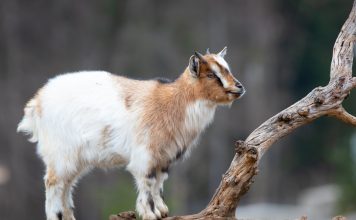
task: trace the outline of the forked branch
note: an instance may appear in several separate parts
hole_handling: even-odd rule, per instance
[[[356,126],[356,117],[347,112],[342,106],[334,111],[336,112],[332,114],[332,115],[338,119],[339,119],[346,123],[350,124],[354,126]]]

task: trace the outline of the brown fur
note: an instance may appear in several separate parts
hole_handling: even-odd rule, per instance
[[[55,185],[57,182],[57,177],[53,168],[49,166],[47,169],[47,176],[45,182],[46,187],[48,188]]]
[[[43,88],[39,89],[33,97],[33,98],[28,101],[26,105],[24,110],[26,115],[26,110],[34,107],[34,108],[39,118],[40,116],[41,118],[43,112],[41,100],[41,93],[42,89]]]
[[[42,110],[43,112],[42,107],[41,98],[42,88],[38,90],[33,99],[35,100],[35,108],[38,116],[41,117],[42,115]]]
[[[177,135],[184,136],[183,134],[180,134],[185,115],[186,106],[194,100],[196,99],[194,90],[184,82],[185,80],[179,79],[175,82],[170,84],[157,84],[156,87],[144,101],[143,105],[145,110],[141,118],[139,131],[142,131],[142,135],[143,137],[148,134],[149,140],[151,141],[149,146],[151,150],[152,154],[155,158],[155,162],[162,165],[168,165],[170,159],[168,153],[165,149],[175,142],[175,138]],[[188,146],[181,146],[184,148]]]
[[[235,80],[233,76],[227,69],[222,66],[217,62],[215,60],[212,55],[205,55],[204,58],[207,61],[200,64],[200,73],[199,77],[200,81],[202,96],[204,96],[208,99],[218,103],[228,103],[232,101],[238,97],[226,93],[235,86]],[[214,64],[219,67],[220,71],[220,72],[227,81],[230,88],[224,89],[218,82],[217,84],[218,79],[216,78],[212,79],[206,76],[212,72],[211,65]]]
[[[209,100],[216,104],[220,103],[229,103],[238,97],[227,93],[226,89],[222,87],[218,79],[207,78],[207,74],[211,72],[210,64],[214,63],[221,68],[221,72],[229,83],[233,86],[235,85],[234,77],[224,68],[215,61],[212,57],[208,55],[205,62],[200,63],[199,78],[194,78],[187,67],[186,71],[175,82],[168,84],[157,84],[153,91],[149,91],[150,96],[146,97],[144,101],[144,111],[139,131],[142,131],[142,136],[149,132],[150,147],[152,154],[155,158],[156,163],[164,166],[169,164],[173,158],[169,158],[167,148],[174,143],[176,137],[184,137],[184,142],[188,144],[198,135],[198,131],[184,131],[183,126],[187,106],[197,100]],[[176,151],[177,153],[186,151],[188,146],[177,147]],[[156,165],[152,164],[153,168]]]
[[[133,99],[132,101],[132,97],[130,93],[129,96],[128,94],[125,98],[125,105],[128,110],[130,107],[131,107]]]
[[[197,136],[199,131],[187,131],[183,129],[183,125],[187,106],[197,100],[210,100],[212,109],[215,104],[227,104],[237,98],[237,96],[227,93],[227,91],[216,78],[209,78],[207,75],[212,72],[211,68],[211,64],[217,65],[220,69],[221,74],[225,77],[231,87],[235,87],[235,79],[229,71],[217,63],[212,55],[204,55],[204,61],[200,62],[199,77],[194,77],[187,68],[179,78],[171,83],[163,84],[153,80],[145,81],[132,80],[127,78],[114,76],[115,81],[125,90],[124,97],[126,107],[134,109],[136,105],[140,105],[140,109],[144,109],[140,118],[137,129],[140,134],[138,135],[141,139],[137,142],[146,143],[147,139],[150,141],[149,146],[154,158],[154,164],[150,167],[159,169],[158,164],[163,167],[168,165],[174,159],[170,153],[172,147],[176,147],[175,151],[178,154],[187,150],[188,145]],[[184,146],[179,146],[176,143],[176,137],[183,138]]]
[[[98,161],[96,164],[97,167],[104,168],[109,168],[121,166],[127,164],[128,161],[125,158],[118,154],[112,154],[110,158],[104,161]]]
[[[112,133],[112,129],[111,127],[107,125],[108,126],[105,126],[102,130],[101,135],[100,146],[105,147],[107,146],[107,144],[110,140],[111,135]]]
[[[113,80],[115,84],[118,84],[120,88],[121,88],[125,91],[123,97],[119,97],[123,99],[125,103],[125,107],[128,109],[139,102],[143,97],[147,96],[148,91],[154,86],[154,85],[153,81],[144,81],[129,79],[125,77],[120,76],[112,75]],[[119,93],[120,95],[123,93]]]

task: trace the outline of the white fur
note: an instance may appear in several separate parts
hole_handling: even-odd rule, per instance
[[[36,126],[38,118],[34,111],[35,111],[35,100],[30,100],[26,106],[24,110],[25,114],[26,117],[23,117],[22,121],[19,124],[17,128],[18,133],[20,131],[21,131],[28,135],[32,136],[31,137],[29,140],[30,142],[34,142],[33,143],[38,141],[38,135],[37,131],[38,131]]]
[[[210,101],[204,100],[199,100],[194,103],[188,106],[186,110],[186,114],[185,123],[184,123],[187,129],[188,134],[192,131],[198,131],[198,133],[201,133],[213,120],[216,108],[216,105],[212,104]],[[194,146],[197,142],[199,137],[199,134],[190,144],[191,147],[188,147],[188,150],[191,150],[193,145]],[[189,151],[185,155],[189,155],[190,151]]]
[[[48,169],[52,169],[55,173],[56,178],[55,184],[46,187],[46,211],[47,219],[58,220],[57,213],[62,212],[64,219],[74,219],[73,214],[70,209],[73,205],[71,192],[73,186],[82,175],[97,166],[108,168],[116,166],[125,166],[134,175],[139,193],[137,205],[137,210],[144,219],[155,219],[168,212],[168,209],[159,195],[159,190],[163,190],[163,182],[168,177],[166,173],[157,173],[157,179],[147,179],[147,173],[151,156],[148,147],[139,143],[136,130],[140,115],[145,110],[138,107],[129,110],[125,105],[125,89],[117,83],[113,82],[113,75],[103,71],[87,71],[57,76],[50,80],[41,90],[38,99],[33,99],[26,105],[24,117],[18,126],[18,130],[32,135],[31,141],[38,142],[38,153],[44,161]],[[199,100],[187,107],[184,125],[187,134],[192,131],[197,131],[198,136],[212,120],[215,110],[215,105],[205,100]],[[147,203],[147,192],[151,192],[155,205],[153,212]],[[154,82],[148,83],[146,82],[138,89],[149,92]],[[103,141],[103,132],[111,137]],[[191,145],[196,143],[196,137],[187,144]],[[45,178],[46,182],[51,178],[48,172]],[[41,108],[41,113],[36,112],[39,103]]]
[[[198,130],[200,132],[199,133],[205,129],[212,121],[213,120],[216,107],[217,106],[210,101],[206,100],[199,100],[194,103],[190,105],[188,105],[186,112],[185,125],[186,125],[188,129],[194,130]]]
[[[59,76],[49,81],[47,85],[42,89],[41,99],[42,111],[42,117],[37,121],[38,139],[38,152],[45,162],[58,161],[63,161],[64,163],[57,163],[57,167],[58,171],[69,172],[78,168],[72,161],[84,163],[91,163],[100,162],[116,154],[123,156],[125,159],[129,159],[131,152],[131,146],[135,144],[132,135],[132,118],[125,108],[124,104],[120,99],[120,90],[114,86],[109,73],[105,72],[82,72],[74,74],[68,74]],[[98,153],[98,145],[100,145],[102,130],[109,125],[113,132],[112,133],[111,141]],[[80,152],[81,158],[75,158],[79,155],[73,152]]]
[[[219,56],[215,56],[217,55],[213,56],[216,61],[222,66],[226,68],[230,73],[230,69],[228,64],[223,57]]]
[[[229,86],[228,82],[225,77],[221,74],[220,69],[217,65],[213,64],[212,63],[211,67],[216,75],[221,81],[224,87],[224,88],[228,88]]]

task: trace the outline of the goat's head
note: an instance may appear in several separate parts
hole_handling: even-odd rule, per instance
[[[224,57],[226,54],[227,49],[226,46],[223,50],[216,54],[210,53],[208,49],[207,52],[204,56],[198,52],[191,56],[189,62],[189,70],[191,77],[195,78],[196,83],[196,87],[199,88],[200,95],[204,98],[214,102],[218,104],[228,104],[241,97],[242,97],[245,92],[243,85],[233,76],[227,63],[224,59]]]

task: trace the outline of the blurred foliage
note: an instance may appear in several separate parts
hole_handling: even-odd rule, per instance
[[[336,172],[336,177],[339,183],[342,188],[342,194],[341,192],[340,202],[338,206],[338,211],[341,213],[345,213],[356,210],[356,192],[355,188],[356,184],[356,168],[352,156],[356,156],[351,153],[351,144],[349,140],[349,135],[344,135],[343,140],[339,146],[334,147],[329,157],[332,162],[336,165],[336,170],[337,170],[342,172]],[[356,133],[352,134],[356,137]]]
[[[97,188],[97,194],[98,200],[102,205],[102,219],[107,219],[109,215],[120,212],[130,210],[134,210],[135,206],[136,196],[135,184],[134,186],[133,179],[127,174],[125,175],[121,175],[119,182],[114,185],[103,188]]]
[[[295,53],[297,58],[294,62],[294,66],[296,69],[296,77],[294,85],[294,91],[298,99],[317,86],[322,86],[328,83],[333,44],[342,26],[348,15],[352,1],[348,0],[337,1],[333,0],[312,1],[306,0],[297,1],[291,0],[284,0],[279,2],[285,16],[289,19],[292,31],[288,37],[286,49]],[[351,135],[350,129],[344,124],[336,120],[326,119],[321,119],[302,130],[297,132],[296,137],[298,144],[294,146],[287,163],[289,167],[289,171],[297,174],[298,178],[307,178],[311,179],[316,178],[311,171],[317,171],[324,172],[323,176],[327,179],[313,182],[333,182],[336,180],[342,188],[342,195],[340,199],[339,211],[346,211],[356,210],[356,183],[353,172],[355,172],[350,155],[350,146],[349,142]],[[356,112],[356,101],[354,95],[345,101],[345,107],[351,112]],[[337,129],[325,129],[330,127],[334,127]],[[328,174],[333,172],[335,176]]]

